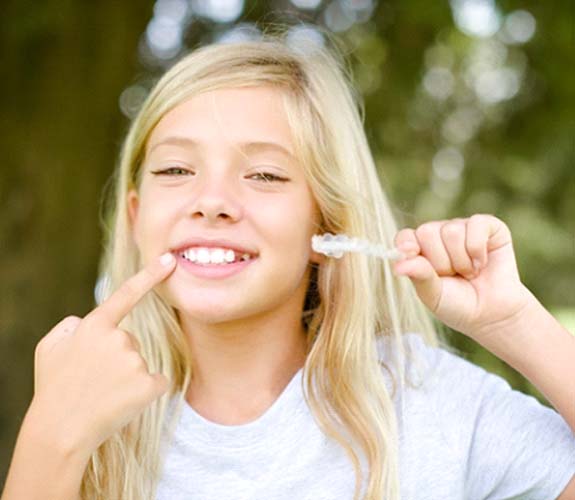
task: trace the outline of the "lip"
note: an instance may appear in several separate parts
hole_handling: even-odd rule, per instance
[[[197,277],[208,279],[223,279],[239,273],[254,262],[257,257],[252,257],[251,259],[243,261],[238,261],[227,264],[211,264],[205,265],[197,264],[188,260],[178,253],[176,255],[178,266]]]
[[[190,238],[179,243],[169,251],[175,254],[179,258],[181,253],[185,250],[191,247],[220,248],[224,248],[233,250],[238,253],[248,253],[253,258],[258,256],[258,252],[251,247],[231,240],[223,239]]]

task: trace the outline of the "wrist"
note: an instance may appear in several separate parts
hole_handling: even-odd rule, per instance
[[[484,337],[482,345],[520,373],[536,387],[547,400],[562,416],[575,433],[575,408],[573,404],[575,393],[575,368],[573,364],[575,357],[575,337],[555,319],[538,300],[529,304],[514,322],[507,323],[489,333],[489,337]]]
[[[21,432],[28,439],[45,449],[51,451],[64,459],[74,461],[80,464],[87,463],[91,455],[94,450],[83,440],[75,429],[61,417],[56,414],[50,408],[43,405],[37,400],[33,400],[29,407],[24,419]]]
[[[504,347],[505,344],[518,341],[531,331],[533,326],[533,321],[539,322],[542,315],[550,315],[540,302],[527,287],[521,284],[522,288],[519,297],[511,313],[504,318],[489,322],[482,325],[472,332],[469,336],[475,340],[487,349],[493,352],[500,347]]]
[[[483,329],[476,339],[483,347],[524,375],[527,368],[526,364],[535,353],[540,351],[549,339],[560,327],[557,321],[530,291],[526,289],[529,294],[529,298],[515,314],[506,320],[491,324],[488,328]]]
[[[67,445],[41,423],[41,414],[36,412],[36,406],[29,409],[23,420],[17,439],[8,473],[2,494],[2,500],[14,500],[18,499],[37,500],[49,498],[67,499],[80,498],[81,483],[90,456],[81,453],[79,449],[73,450],[68,449]]]

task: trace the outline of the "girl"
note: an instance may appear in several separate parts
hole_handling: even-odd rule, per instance
[[[34,397],[21,428],[3,499],[296,499],[528,499],[575,498],[575,371],[575,339],[556,322],[519,280],[509,230],[503,222],[489,214],[429,223],[398,231],[378,178],[362,126],[360,107],[337,52],[315,46],[302,50],[271,34],[260,41],[202,47],[184,58],[159,80],[130,128],[121,153],[112,223],[102,268],[110,283],[105,300],[84,318],[68,316],[39,342],[36,352]],[[510,388],[506,382],[457,356],[434,329],[431,315],[470,337],[520,371],[544,393],[557,412]],[[311,249],[311,236],[327,232],[359,237],[401,250],[403,257],[395,263],[356,252],[332,259]]]

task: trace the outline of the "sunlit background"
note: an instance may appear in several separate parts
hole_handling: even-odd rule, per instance
[[[2,161],[0,172],[2,284],[0,295],[0,474],[4,477],[19,426],[33,392],[33,347],[66,314],[84,315],[94,306],[101,241],[102,202],[127,127],[159,75],[189,50],[207,43],[257,39],[266,27],[279,23],[289,25],[289,43],[312,46],[328,43],[323,33],[329,31],[340,41],[352,65],[354,81],[365,102],[365,126],[383,184],[389,192],[401,224],[413,227],[427,220],[492,212],[511,227],[522,279],[563,324],[575,333],[575,111],[575,22],[572,2],[461,0],[431,2],[420,0],[294,0],[290,1],[186,0],[70,2],[50,0],[37,4],[7,0],[0,18],[0,48],[3,60],[1,129]],[[476,363],[505,377],[514,387],[542,399],[534,387],[505,364],[458,333],[451,338]]]

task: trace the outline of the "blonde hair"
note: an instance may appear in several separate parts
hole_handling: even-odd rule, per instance
[[[321,213],[321,231],[340,232],[392,246],[397,227],[389,201],[383,192],[364,131],[362,105],[353,86],[350,72],[338,50],[314,44],[300,46],[289,43],[284,35],[267,33],[261,40],[211,45],[197,49],[179,61],[159,80],[133,121],[123,145],[116,174],[114,199],[101,271],[109,280],[109,293],[140,268],[139,253],[131,237],[127,207],[127,191],[139,186],[139,174],[148,137],[161,118],[177,105],[204,91],[245,86],[272,86],[280,89],[296,152]],[[394,278],[388,262],[357,254],[347,254],[341,259],[331,259],[313,266],[302,319],[308,331],[308,352],[302,379],[305,397],[321,430],[342,445],[348,454],[356,474],[355,498],[399,500],[398,429],[393,399],[385,383],[383,367],[393,380],[393,392],[405,386],[404,361],[413,357],[402,341],[406,332],[418,332],[428,345],[438,346],[445,343],[424,306],[419,301],[409,280]],[[192,364],[175,311],[151,291],[120,325],[137,336],[150,371],[163,373],[171,383],[170,390],[150,406],[137,419],[103,443],[91,457],[82,482],[82,498],[88,500],[138,500],[154,498],[167,449],[192,376]],[[386,337],[396,347],[392,365],[387,366],[378,355],[378,340]],[[367,461],[368,473],[364,473],[360,457]],[[170,412],[172,397],[176,402],[176,411]]]

